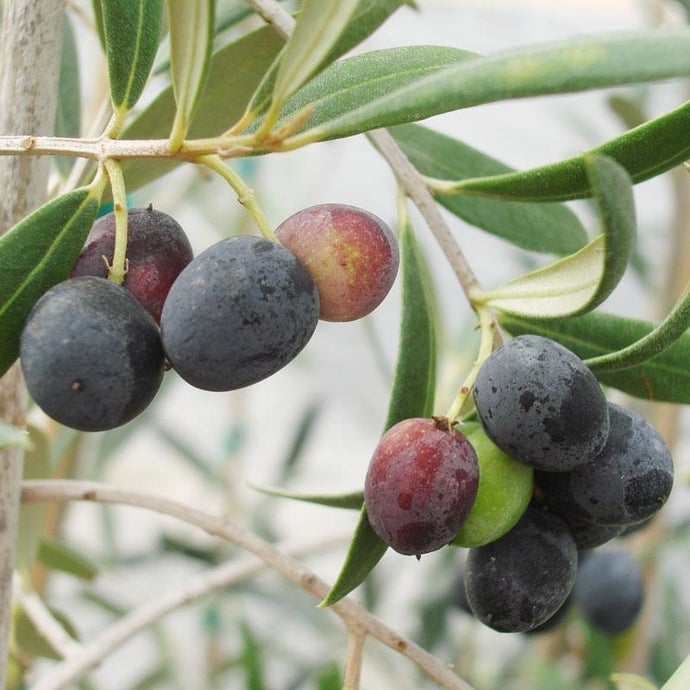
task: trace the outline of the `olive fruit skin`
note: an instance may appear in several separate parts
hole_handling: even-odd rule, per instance
[[[184,269],[170,289],[161,317],[161,335],[166,356],[177,373],[192,386],[209,391],[228,391],[251,385],[273,374],[292,360],[309,341],[318,323],[319,297],[311,277],[293,254],[279,244],[254,236],[236,236],[219,241],[200,254]]]
[[[551,508],[564,516],[566,520],[578,520],[606,526],[623,526],[649,519],[664,505],[672,489],[674,476],[672,456],[662,436],[645,418],[628,409],[609,402],[610,432],[606,445],[593,461],[564,473],[537,473],[535,480]]]
[[[609,425],[607,401],[595,377],[577,355],[554,341],[537,335],[521,335],[507,342],[493,352],[482,365],[476,379],[473,394],[478,416],[488,436],[509,456],[536,469],[557,472],[563,472],[590,461],[600,452],[607,440]]]
[[[480,426],[467,437],[476,452],[479,465],[479,482],[477,495],[467,518],[452,542],[456,546],[475,547],[494,541],[510,530],[518,521],[528,506],[533,492],[533,469],[513,460],[495,445]]]
[[[34,306],[23,328],[20,343],[20,360],[29,393],[43,411],[58,422],[81,431],[100,431],[114,428],[128,422],[144,410],[156,395],[164,376],[164,356],[157,324],[128,291],[111,281],[95,277],[80,277],[57,284],[43,295]]]
[[[413,418],[398,422],[383,435],[371,459],[365,480],[364,502],[370,524],[382,541],[401,554],[418,556],[438,549],[450,543],[466,518],[476,496],[479,477],[479,468],[475,451],[465,436],[457,430],[448,427],[447,419]]]
[[[623,549],[606,549],[589,555],[580,566],[574,590],[574,598],[583,616],[591,625],[607,635],[615,635],[623,632],[633,625],[642,607],[644,600],[644,586],[640,565]]]
[[[566,524],[554,514],[530,506],[513,528],[501,538],[483,546],[469,549],[466,564],[465,586],[469,605],[477,619],[498,632],[526,632],[538,627],[555,615],[564,604],[574,585],[577,571],[578,554],[574,540]]]
[[[313,206],[297,212],[281,223],[276,230],[276,236],[283,245],[296,255],[312,276],[320,295],[320,319],[339,322],[356,320],[370,313],[383,301],[395,281],[399,264],[399,249],[394,234],[385,222],[370,212],[354,206],[333,203]]]
[[[131,292],[148,312],[159,322],[164,302],[171,285],[183,269],[193,259],[193,251],[186,234],[177,221],[168,214],[152,208],[133,208],[128,211],[127,252],[127,271],[122,285]],[[71,272],[71,277],[91,275],[106,278],[108,273],[106,261],[112,262],[115,245],[115,213],[109,213],[96,220],[87,237],[84,247]]]

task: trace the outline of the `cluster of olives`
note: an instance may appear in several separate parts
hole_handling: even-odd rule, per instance
[[[530,631],[542,626],[562,608],[575,586],[579,555],[650,519],[668,499],[673,483],[673,462],[663,438],[646,419],[632,411],[608,402],[594,375],[574,353],[550,339],[534,335],[518,336],[495,350],[480,367],[472,393],[480,428],[461,431],[443,419],[409,420],[396,425],[383,436],[372,457],[365,481],[365,505],[372,528],[386,544],[403,554],[421,555],[449,543],[469,547],[463,581],[469,606],[478,619],[495,630],[506,632]]]
[[[308,343],[319,320],[346,321],[361,318],[378,306],[393,285],[399,262],[398,245],[390,228],[376,216],[359,208],[338,204],[326,204],[302,210],[289,218],[276,230],[277,242],[246,234],[221,240],[194,257],[187,236],[178,223],[167,214],[151,208],[133,209],[128,212],[127,272],[122,286],[108,280],[108,260],[114,253],[116,219],[112,213],[96,220],[69,279],[51,288],[35,304],[23,328],[20,345],[20,358],[27,387],[36,404],[53,419],[81,431],[107,430],[126,423],[144,410],[155,397],[167,368],[172,368],[188,383],[203,390],[230,391],[259,382],[288,364]]]

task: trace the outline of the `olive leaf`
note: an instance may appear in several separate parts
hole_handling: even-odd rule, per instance
[[[400,0],[360,0],[355,11],[350,20],[328,53],[313,71],[314,75],[333,62],[374,32],[402,4]],[[252,121],[265,112],[271,103],[276,77],[283,57],[281,53],[265,75],[252,98],[245,117],[246,121]]]
[[[609,296],[622,278],[633,252],[636,233],[636,223],[631,181],[624,169],[612,160],[602,156],[590,155],[584,160],[602,225],[602,233],[581,250],[549,265],[523,275],[480,297],[477,301],[498,310],[524,316],[553,318],[574,315],[593,310]]]
[[[18,356],[21,329],[33,305],[44,292],[57,283],[67,278],[84,244],[86,237],[97,214],[103,189],[104,181],[100,178],[91,185],[75,190],[50,201],[23,219],[0,238],[0,331],[4,335],[0,341],[0,375],[4,374]]]
[[[657,686],[641,676],[635,674],[618,672],[611,675],[610,677],[611,683],[615,686],[615,690],[658,690]]]
[[[8,447],[15,446],[27,449],[31,448],[32,444],[28,434],[27,430],[16,426],[4,420],[0,419],[0,450]]]
[[[499,319],[502,327],[511,335],[530,334],[541,335],[561,343],[585,360],[620,350],[644,338],[654,330],[654,324],[604,312],[597,311],[580,316],[561,319],[535,319],[501,313]],[[594,371],[601,383],[636,397],[662,402],[690,404],[690,335],[686,333],[660,354],[648,360],[631,367],[610,371]]]
[[[280,488],[254,485],[251,486],[259,492],[269,495],[286,498],[330,507],[350,509],[355,509],[359,510],[362,506],[363,500],[363,493],[361,490],[340,494],[325,494],[305,493],[289,491]]]
[[[690,30],[683,28],[624,32],[575,37],[563,41],[529,45],[470,60],[463,60],[439,70],[429,63],[427,74],[421,73],[414,79],[402,79],[408,64],[399,52],[375,51],[334,63],[298,92],[286,105],[285,116],[313,102],[313,112],[301,132],[286,140],[286,145],[294,147],[313,142],[354,135],[372,129],[416,121],[446,112],[502,100],[572,92],[686,76],[690,71]],[[380,62],[387,62],[393,55],[397,56],[400,85],[382,86],[375,75]]]
[[[474,195],[450,194],[436,194],[436,201],[454,214],[471,224],[527,250],[558,254],[568,254],[581,248],[587,241],[587,235],[578,218],[569,208],[562,204],[522,203],[482,198]],[[452,180],[490,176],[512,171],[507,165],[462,142],[417,124],[409,124],[390,128],[389,132],[418,171],[427,177]]]
[[[122,2],[122,0],[102,0],[102,14],[110,93],[114,110],[122,115],[129,111],[138,100],[149,77],[159,43],[162,13],[162,0],[140,0],[136,2]]]
[[[360,0],[306,0],[303,4],[298,20],[282,54],[273,90],[272,101],[278,108],[307,81],[331,50],[350,21]]]
[[[464,180],[456,185],[456,192],[523,201],[560,201],[588,197],[591,193],[585,165],[586,157],[593,154],[604,155],[617,161],[628,173],[634,183],[642,182],[681,164],[690,157],[690,138],[686,135],[690,128],[690,102],[663,115],[639,125],[581,155],[530,170]]]
[[[430,416],[433,410],[436,374],[436,350],[434,317],[435,307],[427,269],[415,239],[412,226],[406,221],[401,224],[399,241],[401,258],[402,286],[402,309],[398,355],[395,373],[384,431],[405,418]],[[367,516],[366,508],[362,506],[359,519],[344,562],[336,581],[320,605],[324,607],[331,605],[345,596],[362,583],[384,554],[387,547],[374,531]]]
[[[185,0],[167,0],[169,23],[172,83],[177,109],[170,136],[171,148],[179,148],[186,134],[206,79],[211,54],[214,31],[214,0],[198,0],[192,3]]]

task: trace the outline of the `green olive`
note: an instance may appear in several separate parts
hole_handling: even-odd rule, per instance
[[[479,484],[476,499],[465,522],[452,542],[453,545],[465,547],[477,547],[494,541],[510,530],[518,521],[529,504],[533,489],[533,469],[514,460],[493,444],[481,427],[469,434],[468,439],[476,451],[479,464]]]

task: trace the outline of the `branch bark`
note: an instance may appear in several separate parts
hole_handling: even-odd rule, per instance
[[[0,134],[19,133],[50,134],[53,129],[57,99],[64,8],[62,0],[5,0],[4,5],[0,60]],[[11,599],[23,457],[21,449],[10,448],[0,452],[0,687],[5,687],[11,609]],[[13,157],[0,160],[0,235],[44,201],[48,182],[49,160],[34,157]],[[0,381],[0,418],[21,426],[25,422],[26,398],[19,369],[16,364]]]

